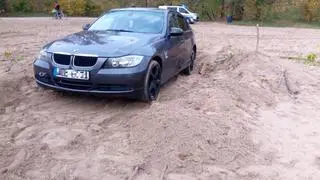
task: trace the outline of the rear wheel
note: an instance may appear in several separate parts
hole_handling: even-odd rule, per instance
[[[196,58],[196,53],[195,49],[193,49],[191,57],[190,56],[190,61],[188,66],[182,71],[184,73],[182,74],[191,75],[192,72],[194,68],[194,62]]]
[[[159,94],[160,90],[161,78],[161,74],[162,72],[160,64],[157,61],[153,60],[152,60],[149,65],[145,78],[144,86],[141,98],[142,100],[147,102],[154,101],[156,100]]]

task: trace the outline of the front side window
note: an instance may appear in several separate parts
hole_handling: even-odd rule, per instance
[[[187,25],[184,17],[180,15],[178,15],[178,20],[179,28],[183,29],[185,32],[188,28],[188,25]]]
[[[89,31],[102,31],[106,30],[115,31],[123,31],[141,33],[161,33],[163,29],[164,23],[164,12],[139,11],[135,10],[121,10],[119,11],[112,11],[104,15],[94,22],[89,29]]]

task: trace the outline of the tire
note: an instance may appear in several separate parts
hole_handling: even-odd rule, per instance
[[[196,52],[194,48],[193,50],[190,58],[190,62],[189,65],[181,72],[186,75],[191,75],[194,68],[194,62],[196,58]]]
[[[158,94],[159,96],[161,81],[161,76],[162,70],[160,65],[157,61],[153,60],[149,63],[149,64],[147,72],[145,77],[143,90],[141,96],[141,100],[147,102],[149,102],[157,100]]]

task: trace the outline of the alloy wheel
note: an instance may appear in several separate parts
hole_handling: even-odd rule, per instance
[[[156,100],[156,99],[158,95],[160,90],[161,74],[161,68],[159,64],[156,64],[152,66],[151,71],[149,76],[148,85],[148,90],[149,98],[152,100]]]

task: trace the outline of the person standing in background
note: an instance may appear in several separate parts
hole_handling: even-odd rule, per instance
[[[55,18],[58,19],[58,18],[61,19],[61,12],[59,3],[56,1],[54,4],[55,14]]]

